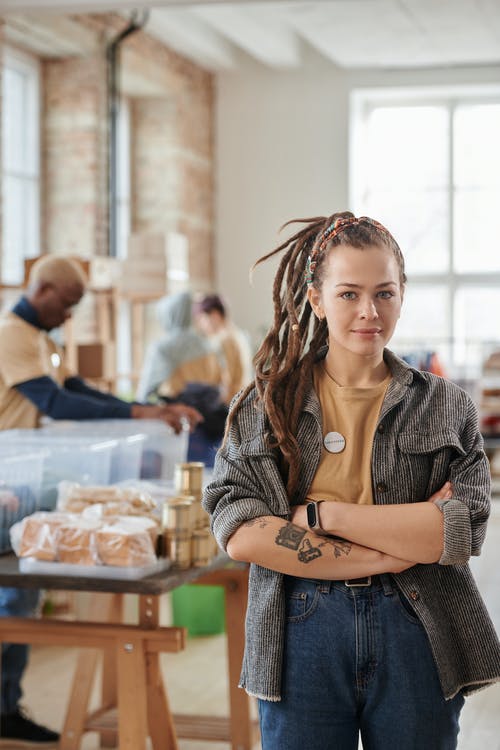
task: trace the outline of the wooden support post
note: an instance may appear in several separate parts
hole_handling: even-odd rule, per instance
[[[147,707],[149,732],[152,744],[154,750],[178,750],[176,734],[167,694],[161,672],[160,655],[149,653],[146,658]],[[159,626],[159,597],[145,596],[139,596],[139,623],[143,628],[154,628]]]

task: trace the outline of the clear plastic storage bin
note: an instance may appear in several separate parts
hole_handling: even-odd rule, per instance
[[[46,453],[42,451],[26,451],[18,455],[14,455],[12,449],[6,446],[3,449],[0,444],[0,552],[5,552],[11,549],[9,534],[9,530],[12,525],[40,508],[41,488],[44,462],[46,458]]]
[[[187,460],[189,434],[188,429],[176,435],[170,427],[160,420],[115,419],[109,420],[54,421],[44,426],[43,431],[58,432],[62,430],[67,434],[72,430],[77,431],[81,435],[85,434],[98,435],[102,438],[116,439],[122,437],[138,435],[144,435],[141,463],[140,478],[169,480],[173,478],[175,464]],[[126,479],[135,477],[122,477]]]
[[[40,430],[11,430],[0,432],[0,452],[5,445],[18,451],[19,455],[42,450],[46,453],[43,468],[40,508],[51,511],[56,505],[59,481],[64,480],[73,481],[83,485],[110,484],[113,455],[117,449],[117,441],[100,439],[87,435],[74,435],[70,437],[66,435],[48,434]]]

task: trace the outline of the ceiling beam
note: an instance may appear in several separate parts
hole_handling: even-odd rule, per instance
[[[230,69],[234,67],[234,47],[224,37],[189,10],[185,10],[181,8],[155,8],[151,12],[145,31],[176,51],[192,60],[203,67],[213,71]]]
[[[22,12],[34,10],[52,10],[70,13],[101,12],[129,9],[152,8],[152,0],[1,0],[0,10],[2,14],[10,12]],[[245,4],[249,0],[194,0],[153,0],[155,8],[166,7],[186,7],[196,5],[233,4]],[[252,0],[252,3],[268,4],[270,0]],[[273,0],[273,4],[280,3],[288,4],[291,0]],[[318,0],[322,2],[331,2],[331,0]]]
[[[20,45],[43,57],[86,56],[93,54],[98,49],[98,40],[96,34],[65,16],[45,12],[10,15],[6,18],[4,26],[6,40]]]
[[[223,4],[199,6],[190,10],[222,35],[256,59],[269,66],[279,68],[294,68],[300,65],[300,48],[296,33],[286,23],[286,19],[273,8],[273,3],[267,6],[250,4],[240,7],[233,5]]]

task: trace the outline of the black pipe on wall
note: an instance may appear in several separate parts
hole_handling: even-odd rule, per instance
[[[119,76],[120,46],[127,37],[143,28],[149,17],[149,10],[145,8],[140,16],[136,10],[132,14],[130,23],[109,42],[106,47],[107,75],[107,104],[108,128],[108,255],[115,258],[118,254],[117,235],[117,186],[118,150],[117,138],[119,105],[120,101],[119,94]]]

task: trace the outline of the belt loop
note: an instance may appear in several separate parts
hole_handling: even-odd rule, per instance
[[[318,586],[320,593],[325,594],[330,594],[332,585],[331,581],[327,580],[321,580],[319,581],[318,582]]]
[[[384,596],[388,596],[393,595],[395,590],[395,585],[392,578],[389,574],[380,574],[380,579],[382,584]]]

